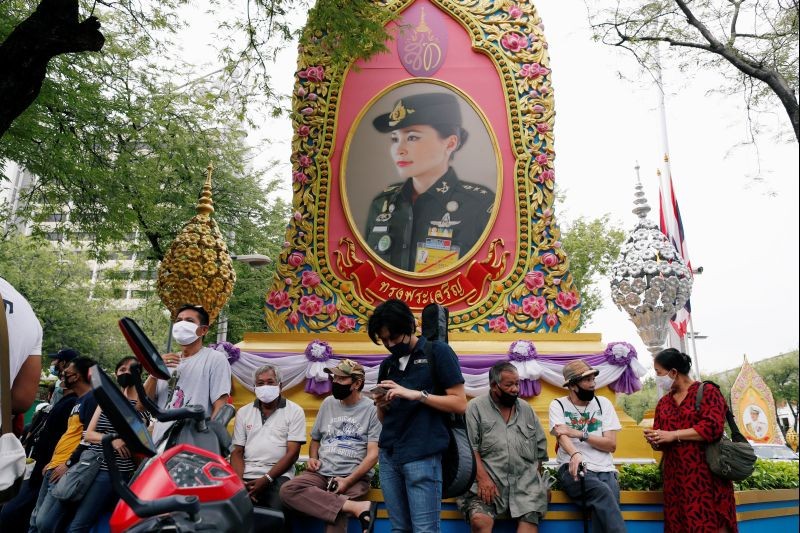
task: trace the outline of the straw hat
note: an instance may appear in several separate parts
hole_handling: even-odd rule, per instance
[[[571,383],[577,382],[586,377],[591,376],[597,376],[600,370],[594,369],[582,360],[574,360],[563,366],[563,376],[565,380],[563,386],[566,387]]]

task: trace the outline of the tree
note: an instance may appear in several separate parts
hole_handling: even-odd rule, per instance
[[[149,59],[159,48],[148,33],[136,26],[122,30],[126,18],[113,12],[106,16],[108,42],[102,54],[55,58],[36,102],[14,122],[0,144],[0,161],[13,160],[37,176],[36,186],[27,192],[27,208],[22,210],[35,222],[68,208],[68,218],[60,229],[67,239],[77,233],[90,240],[92,255],[102,258],[110,246],[126,241],[152,259],[161,259],[178,229],[191,217],[209,160],[216,166],[213,183],[216,218],[224,233],[234,232],[240,247],[250,249],[266,235],[275,240],[275,215],[283,212],[270,198],[278,183],[250,163],[254,155],[245,142],[244,116],[237,101],[213,87],[199,86],[179,91],[166,79],[176,72]]]
[[[779,102],[789,118],[796,140],[800,140],[800,116],[797,97],[798,75],[798,0],[616,0],[611,8],[597,7],[597,3],[587,1],[590,19],[596,38],[607,44],[623,48],[631,52],[644,68],[655,68],[658,58],[654,52],[659,43],[666,43],[674,50],[682,72],[705,70],[718,71],[727,80],[723,90],[733,93],[744,92],[748,103],[748,110],[761,104]]]
[[[653,377],[642,380],[642,390],[630,395],[617,394],[617,404],[633,419],[640,424],[647,410],[655,408],[658,400],[658,394],[655,381]]]
[[[5,104],[0,109],[0,139],[5,134],[11,123],[35,101],[44,85],[49,63],[55,58],[82,57],[81,52],[99,52],[110,39],[100,31],[100,19],[107,28],[110,20],[117,17],[121,22],[120,27],[152,35],[172,33],[179,25],[178,9],[190,3],[185,0],[165,0],[143,3],[128,0],[106,3],[84,3],[77,0],[42,0],[37,4],[30,0],[7,0],[0,4],[0,99]],[[225,83],[225,91],[236,99],[241,109],[247,108],[256,88],[262,95],[273,96],[269,74],[271,65],[268,61],[279,47],[295,38],[300,31],[295,25],[297,11],[308,9],[306,0],[248,0],[244,13],[234,9],[226,2],[211,2],[210,11],[225,15],[220,31],[226,35],[218,41],[226,44],[218,51],[225,64],[219,72]],[[333,57],[333,64],[344,65],[354,58],[365,58],[385,49],[386,34],[382,24],[390,17],[383,8],[370,0],[320,0],[310,11],[307,39]],[[95,81],[90,74],[80,79],[78,86]],[[66,92],[75,92],[76,86],[65,85],[60,88]],[[169,51],[168,39],[164,39],[160,51]],[[147,57],[154,61],[157,55],[151,52]]]
[[[611,223],[608,214],[596,219],[588,219],[581,217],[565,225],[562,234],[562,245],[570,260],[570,270],[582,299],[581,316],[579,328],[591,319],[592,313],[602,307],[603,298],[596,285],[600,277],[605,276],[618,255],[625,236],[623,231]]]

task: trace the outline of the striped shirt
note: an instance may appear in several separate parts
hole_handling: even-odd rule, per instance
[[[122,458],[115,449],[115,457],[117,465],[117,471],[125,473],[131,473],[136,469],[136,465],[131,458]],[[105,414],[102,410],[95,429],[95,431],[103,434],[116,433],[115,429]],[[102,442],[98,443],[91,443],[88,448],[101,454],[101,470],[108,470],[102,448]],[[144,423],[149,424],[148,415],[144,412],[137,411],[137,413]],[[136,400],[130,400],[135,408]]]

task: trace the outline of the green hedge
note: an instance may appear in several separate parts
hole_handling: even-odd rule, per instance
[[[750,477],[743,481],[735,483],[736,490],[763,490],[800,488],[800,471],[797,461],[787,462],[757,460],[754,472]],[[640,465],[634,464],[625,464],[619,468],[619,479],[620,489],[624,491],[656,491],[661,490],[663,486],[659,466],[655,464]],[[375,465],[371,488],[380,489],[379,473],[379,465]],[[546,467],[545,471],[556,479],[553,490],[560,490],[555,468]],[[296,473],[300,473],[305,470],[307,464],[303,462],[296,465]]]
[[[757,460],[753,474],[743,481],[734,483],[735,490],[765,490],[799,488],[800,469],[797,461],[788,462]],[[650,490],[661,490],[663,486],[659,466],[654,464],[648,465],[640,465],[628,464],[621,466],[619,480],[621,490],[645,491]]]

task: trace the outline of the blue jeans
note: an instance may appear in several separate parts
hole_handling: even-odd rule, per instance
[[[390,454],[381,449],[379,455],[380,477],[385,503],[389,516],[393,533],[439,533],[442,490],[441,454],[437,454],[404,464],[393,462]]]
[[[626,526],[620,510],[620,491],[616,472],[596,472],[587,470],[585,477],[585,495],[580,480],[575,481],[568,471],[569,464],[565,464],[560,467],[558,474],[561,485],[570,498],[579,506],[586,505],[592,512],[592,518],[597,527],[592,529],[609,533],[626,533]]]
[[[82,533],[90,531],[97,521],[99,517],[113,506],[118,501],[118,497],[113,489],[110,476],[108,470],[100,470],[97,475],[93,483],[89,488],[78,506],[74,516],[67,529],[67,533]],[[123,477],[127,475],[122,473]]]
[[[64,517],[66,510],[60,507],[61,502],[55,498],[50,493],[50,478],[54,469],[50,469],[44,474],[42,483],[36,504],[30,518],[28,533],[39,533],[40,530],[44,533],[59,531],[64,521]],[[54,509],[54,506],[59,508]]]

